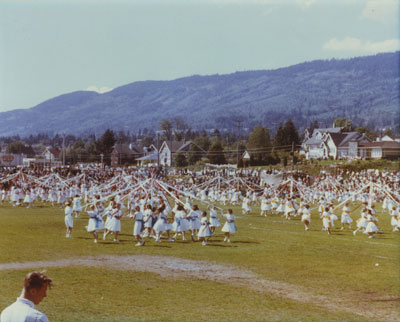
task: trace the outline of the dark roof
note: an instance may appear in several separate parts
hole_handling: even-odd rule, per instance
[[[60,153],[62,151],[57,148],[48,148],[47,150],[52,154],[56,156],[58,156]]]
[[[181,140],[183,141],[164,141],[164,143],[168,146],[169,150],[173,153],[180,152],[185,152],[189,151],[191,145],[196,145],[202,152],[207,153],[203,149],[193,142],[191,141],[185,141]]]
[[[347,147],[350,141],[357,141],[359,144],[363,142],[369,142],[370,140],[365,135],[358,132],[346,132],[342,133],[331,133],[329,134],[331,137],[336,147]]]
[[[336,147],[339,147],[346,137],[347,136],[346,134],[338,133],[330,133],[330,137],[331,137]]]
[[[153,161],[157,161],[158,159],[158,153],[156,152],[149,154],[145,156],[138,158],[135,160],[142,161],[148,160]]]
[[[134,154],[139,154],[139,151],[133,150],[130,149],[129,144],[122,143],[118,143],[114,145],[114,150],[113,148],[112,154],[123,154],[127,155]]]

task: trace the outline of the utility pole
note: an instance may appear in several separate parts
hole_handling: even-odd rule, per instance
[[[65,132],[63,132],[63,139],[62,148],[62,152],[63,166],[65,166]]]
[[[157,139],[156,143],[157,157],[157,168],[159,168],[160,164],[159,149],[159,134],[157,131]]]
[[[237,167],[239,164],[239,153],[240,137],[240,133],[241,123],[244,121],[237,119],[239,120],[234,120],[235,123],[237,123],[238,131],[238,136],[237,153]]]
[[[292,151],[291,149],[292,157],[292,172],[294,169],[294,142],[292,142]]]

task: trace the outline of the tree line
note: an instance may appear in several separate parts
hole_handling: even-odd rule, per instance
[[[221,131],[217,129],[210,131],[193,131],[183,118],[175,117],[171,119],[164,118],[159,124],[159,130],[145,131],[139,134],[133,134],[121,131],[116,132],[108,128],[99,138],[92,134],[85,136],[63,135],[58,134],[52,137],[45,134],[40,134],[22,139],[19,137],[1,138],[0,143],[7,144],[6,153],[25,154],[29,157],[37,156],[48,145],[62,149],[63,145],[66,163],[89,162],[98,162],[102,161],[107,164],[111,164],[111,154],[116,144],[125,144],[132,143],[140,153],[127,155],[122,153],[119,162],[133,165],[135,158],[140,157],[144,149],[152,145],[159,149],[163,141],[190,141],[194,143],[187,153],[175,153],[173,157],[177,166],[184,166],[207,162],[215,164],[236,163],[240,166],[252,165],[272,165],[280,162],[286,165],[292,153],[292,149],[299,150],[302,139],[293,121],[289,119],[279,125],[275,133],[271,132],[269,128],[261,125],[256,125],[249,132],[244,129],[239,132],[230,131]],[[377,137],[377,133],[366,127],[355,127],[350,119],[339,118],[334,121],[334,126],[344,127],[345,131],[357,131],[365,134],[373,140]],[[318,121],[312,121],[308,129],[310,133],[319,126]],[[246,150],[249,158],[242,158]],[[390,129],[387,129],[384,134],[392,134]]]

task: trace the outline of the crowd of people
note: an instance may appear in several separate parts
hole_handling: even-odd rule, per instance
[[[206,246],[209,238],[221,227],[225,237],[224,241],[229,243],[232,235],[236,232],[235,217],[231,208],[241,205],[243,216],[254,214],[258,206],[261,216],[279,215],[289,220],[299,217],[306,231],[310,230],[312,210],[318,208],[319,217],[322,222],[322,229],[330,235],[340,214],[340,229],[354,229],[353,234],[363,232],[373,239],[380,230],[379,217],[374,203],[382,202],[382,210],[390,215],[394,233],[400,230],[399,206],[400,172],[394,172],[371,170],[351,173],[342,171],[335,175],[325,174],[314,176],[297,173],[283,174],[276,171],[269,171],[254,169],[214,169],[206,168],[200,172],[190,171],[169,170],[168,176],[160,175],[167,173],[154,168],[133,168],[105,169],[99,166],[86,169],[6,169],[0,175],[0,202],[9,202],[13,206],[30,208],[38,202],[64,208],[65,215],[66,237],[71,239],[75,219],[83,213],[89,217],[86,230],[93,235],[96,244],[102,231],[104,240],[112,234],[114,242],[118,242],[118,235],[121,230],[121,218],[127,217],[132,219],[133,233],[137,246],[143,246],[147,238],[154,238],[156,242],[182,240],[199,240]],[[356,221],[352,215],[360,207],[360,216]],[[220,220],[225,220],[223,226]]]

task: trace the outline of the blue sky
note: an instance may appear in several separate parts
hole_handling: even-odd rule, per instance
[[[399,0],[166,0],[98,1],[92,0],[12,1],[0,0],[0,111],[32,107],[48,99],[62,94],[79,90],[93,90],[104,92],[131,82],[145,80],[168,80],[191,75],[225,74],[243,70],[274,69],[316,59],[345,58],[399,50]]]

